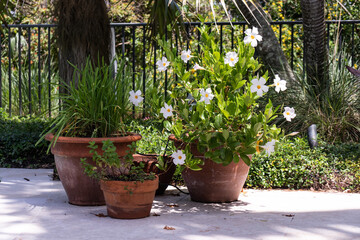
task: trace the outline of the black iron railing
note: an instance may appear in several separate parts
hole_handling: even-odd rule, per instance
[[[55,44],[54,33],[56,25],[52,24],[36,24],[32,25],[16,24],[3,26],[4,30],[0,37],[0,107],[5,108],[9,114],[30,114],[48,111],[51,116],[51,108],[58,103],[52,100],[51,96],[58,93],[54,83],[58,82],[57,70],[58,52]],[[165,97],[169,83],[169,78],[175,77],[169,72],[159,75],[156,70],[156,62],[161,56],[162,52],[154,41],[146,37],[146,23],[112,23],[111,27],[115,32],[115,45],[117,55],[128,60],[132,70],[132,88],[142,89],[145,94],[148,84],[160,84],[163,88],[163,93]],[[335,21],[326,21],[327,29],[327,39],[329,48],[336,43],[341,47],[347,43],[347,48],[351,55],[353,64],[360,59],[360,50],[355,46],[360,43],[360,20],[353,20]],[[279,21],[271,23],[282,47],[289,60],[291,67],[295,68],[302,58],[302,21]],[[204,23],[211,26],[212,31],[219,30],[219,38],[220,50],[233,48],[238,37],[243,38],[247,22],[232,22],[233,28],[229,22],[219,22],[215,23]],[[194,51],[200,47],[192,42],[191,38],[200,39],[200,32],[195,28],[203,23],[197,22],[185,23],[186,36],[177,36],[168,32],[165,36],[167,40],[171,40],[178,51],[191,47]],[[338,41],[334,41],[337,33],[338,33]]]

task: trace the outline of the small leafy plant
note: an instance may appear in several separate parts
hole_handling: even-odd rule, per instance
[[[93,156],[92,159],[95,164],[95,166],[89,163],[86,158],[82,158],[81,162],[85,170],[85,173],[89,176],[96,179],[110,180],[121,181],[138,181],[142,182],[145,180],[151,180],[155,179],[155,174],[153,173],[148,174],[143,171],[144,167],[144,164],[134,165],[133,158],[132,154],[134,153],[136,148],[135,143],[129,145],[130,149],[125,156],[119,157],[116,151],[116,147],[114,146],[113,142],[109,140],[104,140],[102,146],[102,151],[98,151],[98,146],[93,142],[89,143],[90,152]]]

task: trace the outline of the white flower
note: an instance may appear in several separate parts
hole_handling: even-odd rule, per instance
[[[262,37],[263,36],[259,35],[258,30],[256,27],[253,27],[251,31],[251,29],[247,29],[245,32],[246,35],[244,39],[244,43],[246,44],[251,43],[252,48],[253,47],[256,47],[258,43],[258,41],[262,41]]]
[[[206,89],[207,90],[202,89],[200,90],[201,98],[199,101],[200,102],[204,101],[206,105],[207,104],[210,104],[210,99],[211,101],[214,97],[214,95],[212,93],[210,88]]]
[[[286,119],[286,120],[291,122],[291,119],[295,118],[296,116],[294,108],[286,107],[285,106],[283,114]]]
[[[162,113],[165,119],[168,117],[172,116],[173,115],[172,110],[173,112],[173,109],[171,105],[167,105],[165,102],[165,107],[162,107],[160,113]]]
[[[266,81],[262,76],[260,79],[261,80],[255,79],[251,80],[252,84],[250,88],[251,92],[256,92],[258,96],[262,97],[263,93],[264,92],[268,92],[268,86],[265,85]]]
[[[186,156],[183,152],[182,150],[177,150],[177,152],[175,152],[170,156],[175,159],[173,161],[176,165],[180,164],[180,165],[185,163]]]
[[[276,73],[274,81],[275,90],[276,92],[285,91],[287,89],[286,85],[286,81],[285,80],[281,80],[279,76]]]
[[[239,60],[238,55],[237,53],[233,52],[228,52],[225,57],[224,62],[225,64],[229,64],[231,67],[235,66],[235,65],[238,61]]]
[[[140,105],[138,104],[142,102],[143,98],[142,96],[141,98],[141,91],[139,90],[135,92],[132,89],[129,93],[130,95],[129,99],[131,103],[132,103],[136,106]]]
[[[181,53],[181,58],[185,63],[189,62],[187,61],[190,60],[191,56],[192,58],[191,51],[189,50],[183,50]]]
[[[268,155],[269,157],[271,153],[275,151],[275,144],[276,140],[274,139],[273,139],[269,142],[267,142],[264,146],[260,146],[263,148],[264,148],[264,149]]]
[[[166,60],[168,59],[166,57],[162,57],[162,59],[157,61],[156,64],[158,66],[158,70],[161,72],[165,71],[167,70],[167,66],[169,66],[170,62]]]
[[[200,66],[196,63],[193,67],[193,69],[194,71],[199,70],[204,70],[206,69]]]

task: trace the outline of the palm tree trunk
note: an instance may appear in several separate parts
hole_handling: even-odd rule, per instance
[[[301,5],[303,18],[304,36],[304,54],[305,68],[307,80],[309,85],[313,86],[314,93],[319,97],[328,89],[328,52],[326,42],[326,28],[325,23],[324,0],[301,0]]]
[[[273,74],[277,74],[283,79],[288,80],[291,84],[291,81],[295,81],[295,77],[293,72],[282,50],[278,40],[269,23],[271,21],[266,18],[266,14],[260,5],[257,1],[243,0],[236,0],[236,4],[237,3],[242,13],[250,25],[259,28],[259,32],[263,39],[257,47],[258,53],[261,57],[265,64]]]
[[[68,84],[74,80],[76,85],[78,80],[74,75],[74,68],[71,64],[80,69],[85,63],[87,58],[90,58],[95,67],[101,61],[107,64],[110,62],[110,42],[111,44],[110,24],[107,12],[107,8],[104,0],[56,0],[54,4],[54,16],[58,19],[57,38],[57,42],[59,49],[59,73],[61,78]]]

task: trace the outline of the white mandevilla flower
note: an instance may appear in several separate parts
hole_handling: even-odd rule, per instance
[[[214,97],[214,95],[212,93],[210,88],[206,89],[207,90],[202,89],[200,90],[201,98],[199,101],[200,102],[204,101],[206,105],[207,104],[210,104],[210,102]]]
[[[165,107],[162,107],[160,113],[162,113],[165,119],[168,117],[172,116],[173,115],[172,111],[173,113],[173,109],[171,105],[167,105],[165,102]]]
[[[273,139],[269,142],[267,142],[264,146],[260,146],[263,148],[264,148],[264,149],[268,155],[269,157],[271,153],[275,151],[275,144],[276,140],[274,139]]]
[[[262,41],[262,37],[263,36],[259,35],[258,30],[256,27],[253,27],[251,31],[251,29],[247,29],[245,32],[246,36],[245,35],[244,42],[245,44],[249,44],[250,43],[252,47],[256,47],[258,43],[258,41]]]
[[[171,156],[174,160],[173,159],[174,164],[178,165],[179,164],[181,165],[185,163],[186,156],[183,152],[182,150],[177,150],[177,152],[174,152]]]
[[[168,59],[166,57],[162,57],[162,59],[157,61],[156,64],[158,66],[158,70],[161,72],[166,71],[168,66],[169,66],[170,62],[166,60]]]
[[[196,63],[193,67],[194,72],[195,71],[200,70],[204,70],[206,69],[202,67]]]
[[[251,82],[252,84],[250,88],[251,92],[256,92],[258,96],[262,97],[264,92],[268,92],[268,89],[269,87],[265,85],[266,81],[262,76],[260,79],[261,80],[255,79],[254,78]]]
[[[181,59],[186,63],[190,60],[191,56],[192,58],[191,51],[189,50],[183,50],[181,53]]]
[[[286,119],[286,120],[291,122],[292,119],[296,117],[295,111],[294,108],[286,107],[285,106],[283,114]]]
[[[130,95],[129,99],[131,103],[132,103],[136,106],[140,105],[138,104],[142,102],[143,98],[142,96],[141,98],[141,91],[139,90],[138,89],[135,93],[132,89],[129,93]]]
[[[228,52],[225,57],[224,62],[225,64],[229,64],[231,67],[235,66],[235,65],[238,61],[239,60],[238,55],[237,53],[233,52]]]
[[[281,80],[279,76],[276,73],[274,81],[275,90],[276,92],[285,91],[287,89],[286,85],[286,81],[285,80]]]

